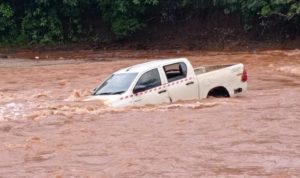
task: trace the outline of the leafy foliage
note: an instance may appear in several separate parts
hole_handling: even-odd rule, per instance
[[[3,43],[7,43],[9,38],[9,36],[13,35],[14,25],[15,24],[13,20],[13,16],[14,14],[13,10],[8,4],[0,3],[0,39],[2,42]]]
[[[30,41],[34,43],[48,43],[61,40],[61,24],[59,20],[56,16],[56,13],[52,11],[48,12],[40,8],[36,8],[35,10],[26,12],[22,22],[22,33],[23,35],[26,39],[26,41]],[[50,14],[52,15],[48,15],[48,13]]]
[[[0,44],[15,43],[40,44],[45,44],[97,40],[102,40],[100,29],[107,28],[113,35],[115,39],[122,39],[132,35],[137,31],[147,27],[147,23],[152,19],[162,23],[175,23],[179,18],[189,16],[195,14],[212,13],[215,11],[223,11],[225,15],[234,14],[240,16],[242,21],[245,25],[245,30],[250,30],[254,27],[259,27],[263,30],[278,27],[299,33],[300,29],[300,2],[295,0],[190,0],[91,0],[2,0],[0,3]]]
[[[99,0],[99,4],[101,8],[104,20],[111,25],[113,31],[117,38],[123,38],[142,28],[145,24],[142,20],[141,17],[143,17],[145,10],[151,6],[154,6],[158,4],[158,0],[117,0],[113,1],[107,0]]]

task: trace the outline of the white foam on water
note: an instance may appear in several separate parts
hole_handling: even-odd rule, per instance
[[[4,119],[4,108],[0,106],[0,121]]]
[[[24,111],[24,105],[20,103],[16,103],[12,102],[13,103],[8,103],[2,106],[0,106],[0,119],[3,120],[6,118],[13,119],[15,119],[23,115]]]
[[[278,68],[277,67],[277,71],[283,72],[284,73],[293,75],[298,76],[300,76],[300,66],[283,66]]]
[[[136,106],[126,108],[122,111],[167,111],[177,109],[200,109],[211,108],[220,105],[224,105],[235,104],[239,101],[234,100],[231,98],[230,102],[226,100],[228,99],[226,98],[213,98],[211,99],[199,101],[193,101],[177,102],[168,104],[158,105],[149,105],[137,107],[134,107]]]
[[[299,49],[295,49],[295,50],[286,51],[285,54],[288,56],[293,56],[300,55],[300,50]]]
[[[293,50],[283,50],[285,51],[279,50],[273,50],[262,52],[265,54],[278,55],[282,55],[280,54],[287,56],[295,56],[300,55],[300,51],[299,49],[295,49]]]
[[[86,98],[85,97],[90,95],[90,92],[86,90],[73,90],[72,94],[66,99],[64,100],[67,101],[82,101]]]

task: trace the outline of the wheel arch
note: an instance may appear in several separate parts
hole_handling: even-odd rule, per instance
[[[227,88],[223,86],[218,86],[216,87],[215,87],[209,90],[208,95],[207,93],[207,98],[210,97],[230,97],[230,94]]]

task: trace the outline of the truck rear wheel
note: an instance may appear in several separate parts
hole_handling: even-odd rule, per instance
[[[223,97],[230,97],[229,93],[225,87],[219,86],[221,87],[217,87],[210,90],[208,94],[207,98],[212,97],[218,97],[216,98]]]

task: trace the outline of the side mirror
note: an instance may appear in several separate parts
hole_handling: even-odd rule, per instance
[[[134,88],[133,93],[135,94],[146,90],[146,86],[144,85],[138,85]]]

